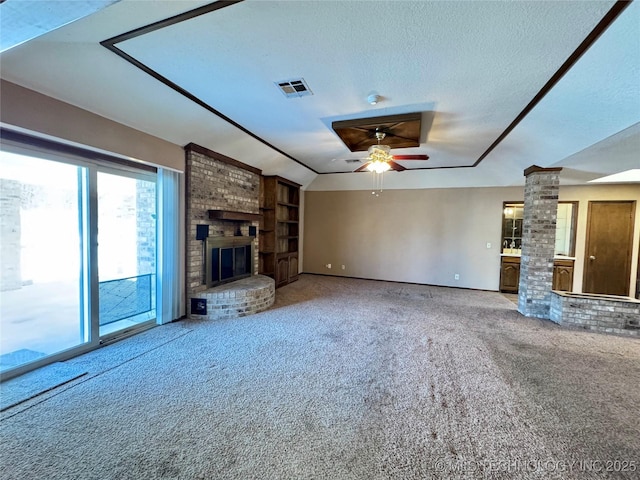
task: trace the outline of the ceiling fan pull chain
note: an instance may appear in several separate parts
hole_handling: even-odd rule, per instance
[[[382,193],[383,185],[383,178],[384,172],[372,172],[373,176],[373,188],[371,193],[377,197]]]

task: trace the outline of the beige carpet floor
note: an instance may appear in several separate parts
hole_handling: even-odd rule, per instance
[[[87,375],[1,413],[0,479],[272,479],[571,479],[640,478],[640,344],[639,340],[564,329],[549,322],[521,317],[512,302],[499,293],[305,275],[299,281],[278,290],[276,304],[266,312],[235,320],[211,322],[185,320],[151,330],[67,362],[88,371]]]

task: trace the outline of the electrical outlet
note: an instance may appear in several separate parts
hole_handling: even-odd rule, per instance
[[[326,263],[326,268],[329,269],[333,268],[332,267],[332,266],[329,262],[327,265]]]
[[[345,268],[345,265],[341,265],[341,269],[344,270],[345,270],[346,266]]]
[[[486,243],[486,248],[489,249],[491,249],[492,244],[489,242]]]
[[[455,274],[454,275],[454,280],[458,280],[460,279],[460,275],[457,273]]]

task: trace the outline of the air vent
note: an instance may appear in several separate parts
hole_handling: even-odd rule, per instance
[[[313,93],[309,88],[303,78],[298,79],[284,80],[283,81],[275,82],[275,84],[281,91],[285,96],[289,98],[296,97],[301,97],[311,95],[313,95]]]
[[[345,162],[349,164],[360,163],[361,163],[361,160],[357,159],[345,159]]]

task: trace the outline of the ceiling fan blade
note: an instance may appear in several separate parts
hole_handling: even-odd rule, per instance
[[[414,141],[415,139],[410,138],[399,135],[392,132],[389,132],[385,135],[388,137],[393,137],[409,141]]]
[[[402,171],[407,170],[407,168],[393,161],[388,161],[387,163],[389,164],[392,170],[398,171]]]
[[[367,171],[367,166],[368,166],[370,162],[366,162],[355,170],[353,171],[354,173],[357,172]]]
[[[403,160],[428,160],[430,156],[426,155],[414,154],[416,155],[393,155],[394,160],[402,161]]]
[[[375,144],[375,138],[369,136],[357,142],[354,146],[354,150],[357,151],[366,151],[368,147],[374,144]]]
[[[373,137],[375,137],[375,133],[376,129],[375,128],[371,128],[361,127],[356,126],[354,127],[350,127],[354,130],[356,130],[364,132]]]
[[[391,123],[387,123],[386,125],[379,127],[379,130],[383,131],[384,133],[389,134],[393,132],[391,131],[405,123],[404,121],[400,121],[400,122]]]

